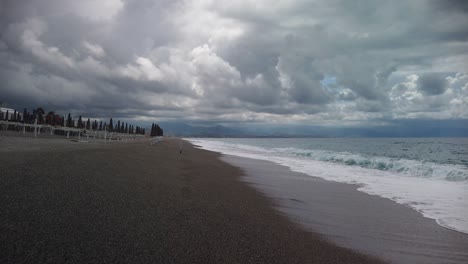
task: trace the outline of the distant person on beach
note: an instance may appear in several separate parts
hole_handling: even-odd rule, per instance
[[[179,145],[179,153],[182,154],[182,140],[180,140]]]

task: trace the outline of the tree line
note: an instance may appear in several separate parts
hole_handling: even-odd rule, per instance
[[[15,122],[20,122],[29,124],[33,124],[37,121],[38,124],[44,124],[54,126],[58,126],[83,129],[98,131],[103,131],[132,134],[140,134],[144,135],[146,132],[144,127],[137,126],[118,120],[115,124],[111,117],[108,123],[101,120],[92,120],[88,117],[87,120],[83,120],[81,114],[76,121],[69,112],[67,117],[57,114],[53,111],[51,111],[46,114],[43,108],[40,107],[35,109],[34,108],[31,114],[25,107],[22,114],[15,110],[11,116],[8,109],[5,115],[2,111],[0,114],[0,120]],[[150,136],[163,136],[163,131],[158,125],[153,123],[152,126]]]
[[[151,129],[151,131],[150,136],[152,137],[159,136],[163,136],[163,131],[158,124],[154,124],[153,122]]]

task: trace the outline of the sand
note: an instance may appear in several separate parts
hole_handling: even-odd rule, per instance
[[[179,154],[179,139],[166,139],[153,145],[146,143],[127,143],[97,144],[72,142],[62,139],[31,139],[0,136],[0,263],[241,263],[383,263],[377,259],[335,245],[316,233],[305,230],[274,208],[274,202],[241,180],[242,170],[221,161],[217,153],[197,149],[185,142],[182,154]]]
[[[300,173],[293,172],[287,168],[270,162],[223,155],[222,160],[244,169],[245,173],[243,180],[261,191],[275,201],[276,207],[305,228],[318,232],[340,245],[396,263],[427,264],[450,263],[457,264],[468,263],[468,235],[444,228],[431,219],[425,217],[420,213],[410,208],[387,199],[357,191],[358,186],[328,181]]]

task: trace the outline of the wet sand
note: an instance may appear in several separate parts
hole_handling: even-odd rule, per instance
[[[175,139],[166,139],[153,145],[146,143],[93,144],[72,142],[62,139],[33,139],[0,136],[0,263],[242,263],[382,263],[379,260],[333,244],[314,232],[306,231],[273,208],[273,202],[241,180],[242,170],[221,161],[217,153],[196,149],[186,142],[182,154],[179,154],[179,141]]]
[[[270,162],[223,155],[222,160],[244,169],[245,173],[243,180],[261,191],[275,201],[278,209],[306,228],[320,233],[338,244],[367,254],[371,254],[394,263],[422,263],[426,264],[447,263],[468,263],[468,235],[441,227],[434,220],[426,218],[416,211],[410,208],[387,199],[357,191],[358,186],[327,181],[316,177],[294,172],[285,167]]]

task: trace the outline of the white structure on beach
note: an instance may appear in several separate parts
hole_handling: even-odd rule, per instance
[[[1,115],[4,119],[5,117],[5,116],[8,112],[8,117],[7,117],[8,119],[12,118],[15,111],[15,109],[8,108],[2,107],[0,107],[0,114],[1,112],[0,117]]]

